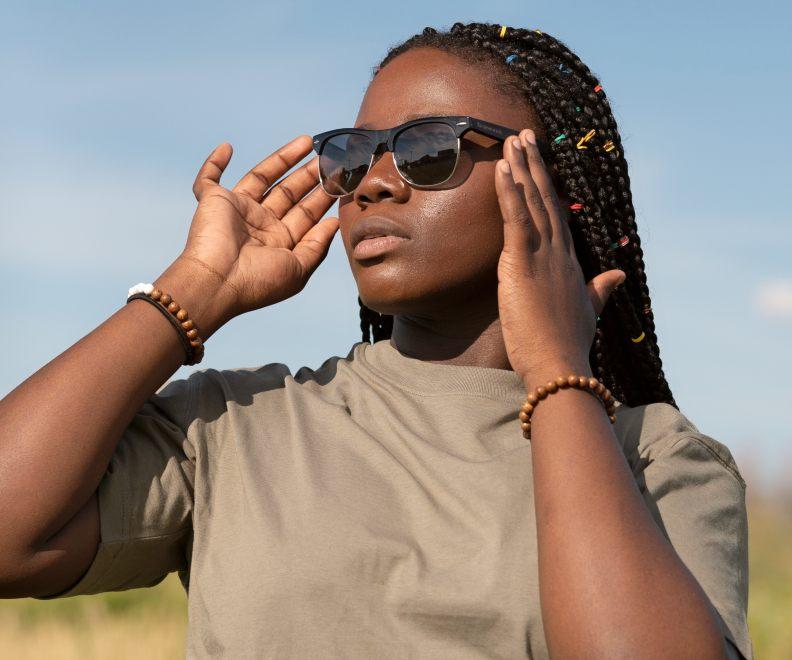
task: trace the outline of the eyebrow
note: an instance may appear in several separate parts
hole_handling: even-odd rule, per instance
[[[401,123],[405,123],[414,119],[418,119],[427,117],[438,116],[442,116],[435,113],[425,113],[423,114],[412,114],[407,116]],[[361,129],[370,129],[370,124],[364,123],[357,127]]]

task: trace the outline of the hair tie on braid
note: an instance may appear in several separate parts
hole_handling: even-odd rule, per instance
[[[519,56],[516,54],[510,54],[510,55],[506,57],[505,61],[508,63],[510,63]]]
[[[589,148],[583,144],[590,140],[595,134],[595,129],[591,129],[585,136],[578,141],[577,145],[577,149],[582,150]]]
[[[563,74],[571,74],[572,72],[571,68],[565,67],[563,63],[562,63],[560,65],[559,63],[559,68]]]
[[[601,85],[598,84],[593,90],[595,93],[600,91],[602,89]]]
[[[638,343],[642,341],[645,337],[645,333],[642,331],[638,338],[631,338],[631,339],[634,343]]]
[[[505,38],[507,30],[507,26],[503,25],[501,25],[499,36],[501,39]]]

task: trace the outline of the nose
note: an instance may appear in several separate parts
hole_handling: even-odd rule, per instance
[[[399,202],[404,202],[409,198],[410,192],[409,184],[399,175],[391,152],[383,151],[374,154],[374,161],[366,174],[353,192],[353,198],[359,206],[364,207],[368,204],[379,202],[389,198]]]

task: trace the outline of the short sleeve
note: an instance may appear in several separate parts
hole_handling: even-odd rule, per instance
[[[698,581],[719,615],[719,625],[728,642],[730,660],[753,660],[753,650],[747,624],[748,582],[748,528],[745,495],[746,485],[728,448],[710,437],[699,433],[686,433],[682,437],[674,438],[646,457],[641,484],[644,498],[654,517],[684,563]]]
[[[178,571],[186,585],[192,542],[192,516],[194,493],[195,459],[194,445],[188,437],[188,421],[192,416],[194,380],[190,378],[170,381],[146,401],[123,432],[97,490],[101,538],[95,558],[78,582],[60,593],[36,597],[41,600],[158,585],[170,572]]]

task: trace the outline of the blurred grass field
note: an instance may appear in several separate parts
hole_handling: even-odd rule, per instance
[[[19,660],[78,660],[144,658],[151,660],[183,658],[185,653],[186,618],[186,597],[175,572],[156,587],[46,601],[31,599],[0,600],[0,658]],[[754,495],[748,488],[750,585],[749,592],[749,626],[757,660],[787,660],[792,657],[792,527],[792,498],[776,496],[769,498]]]

